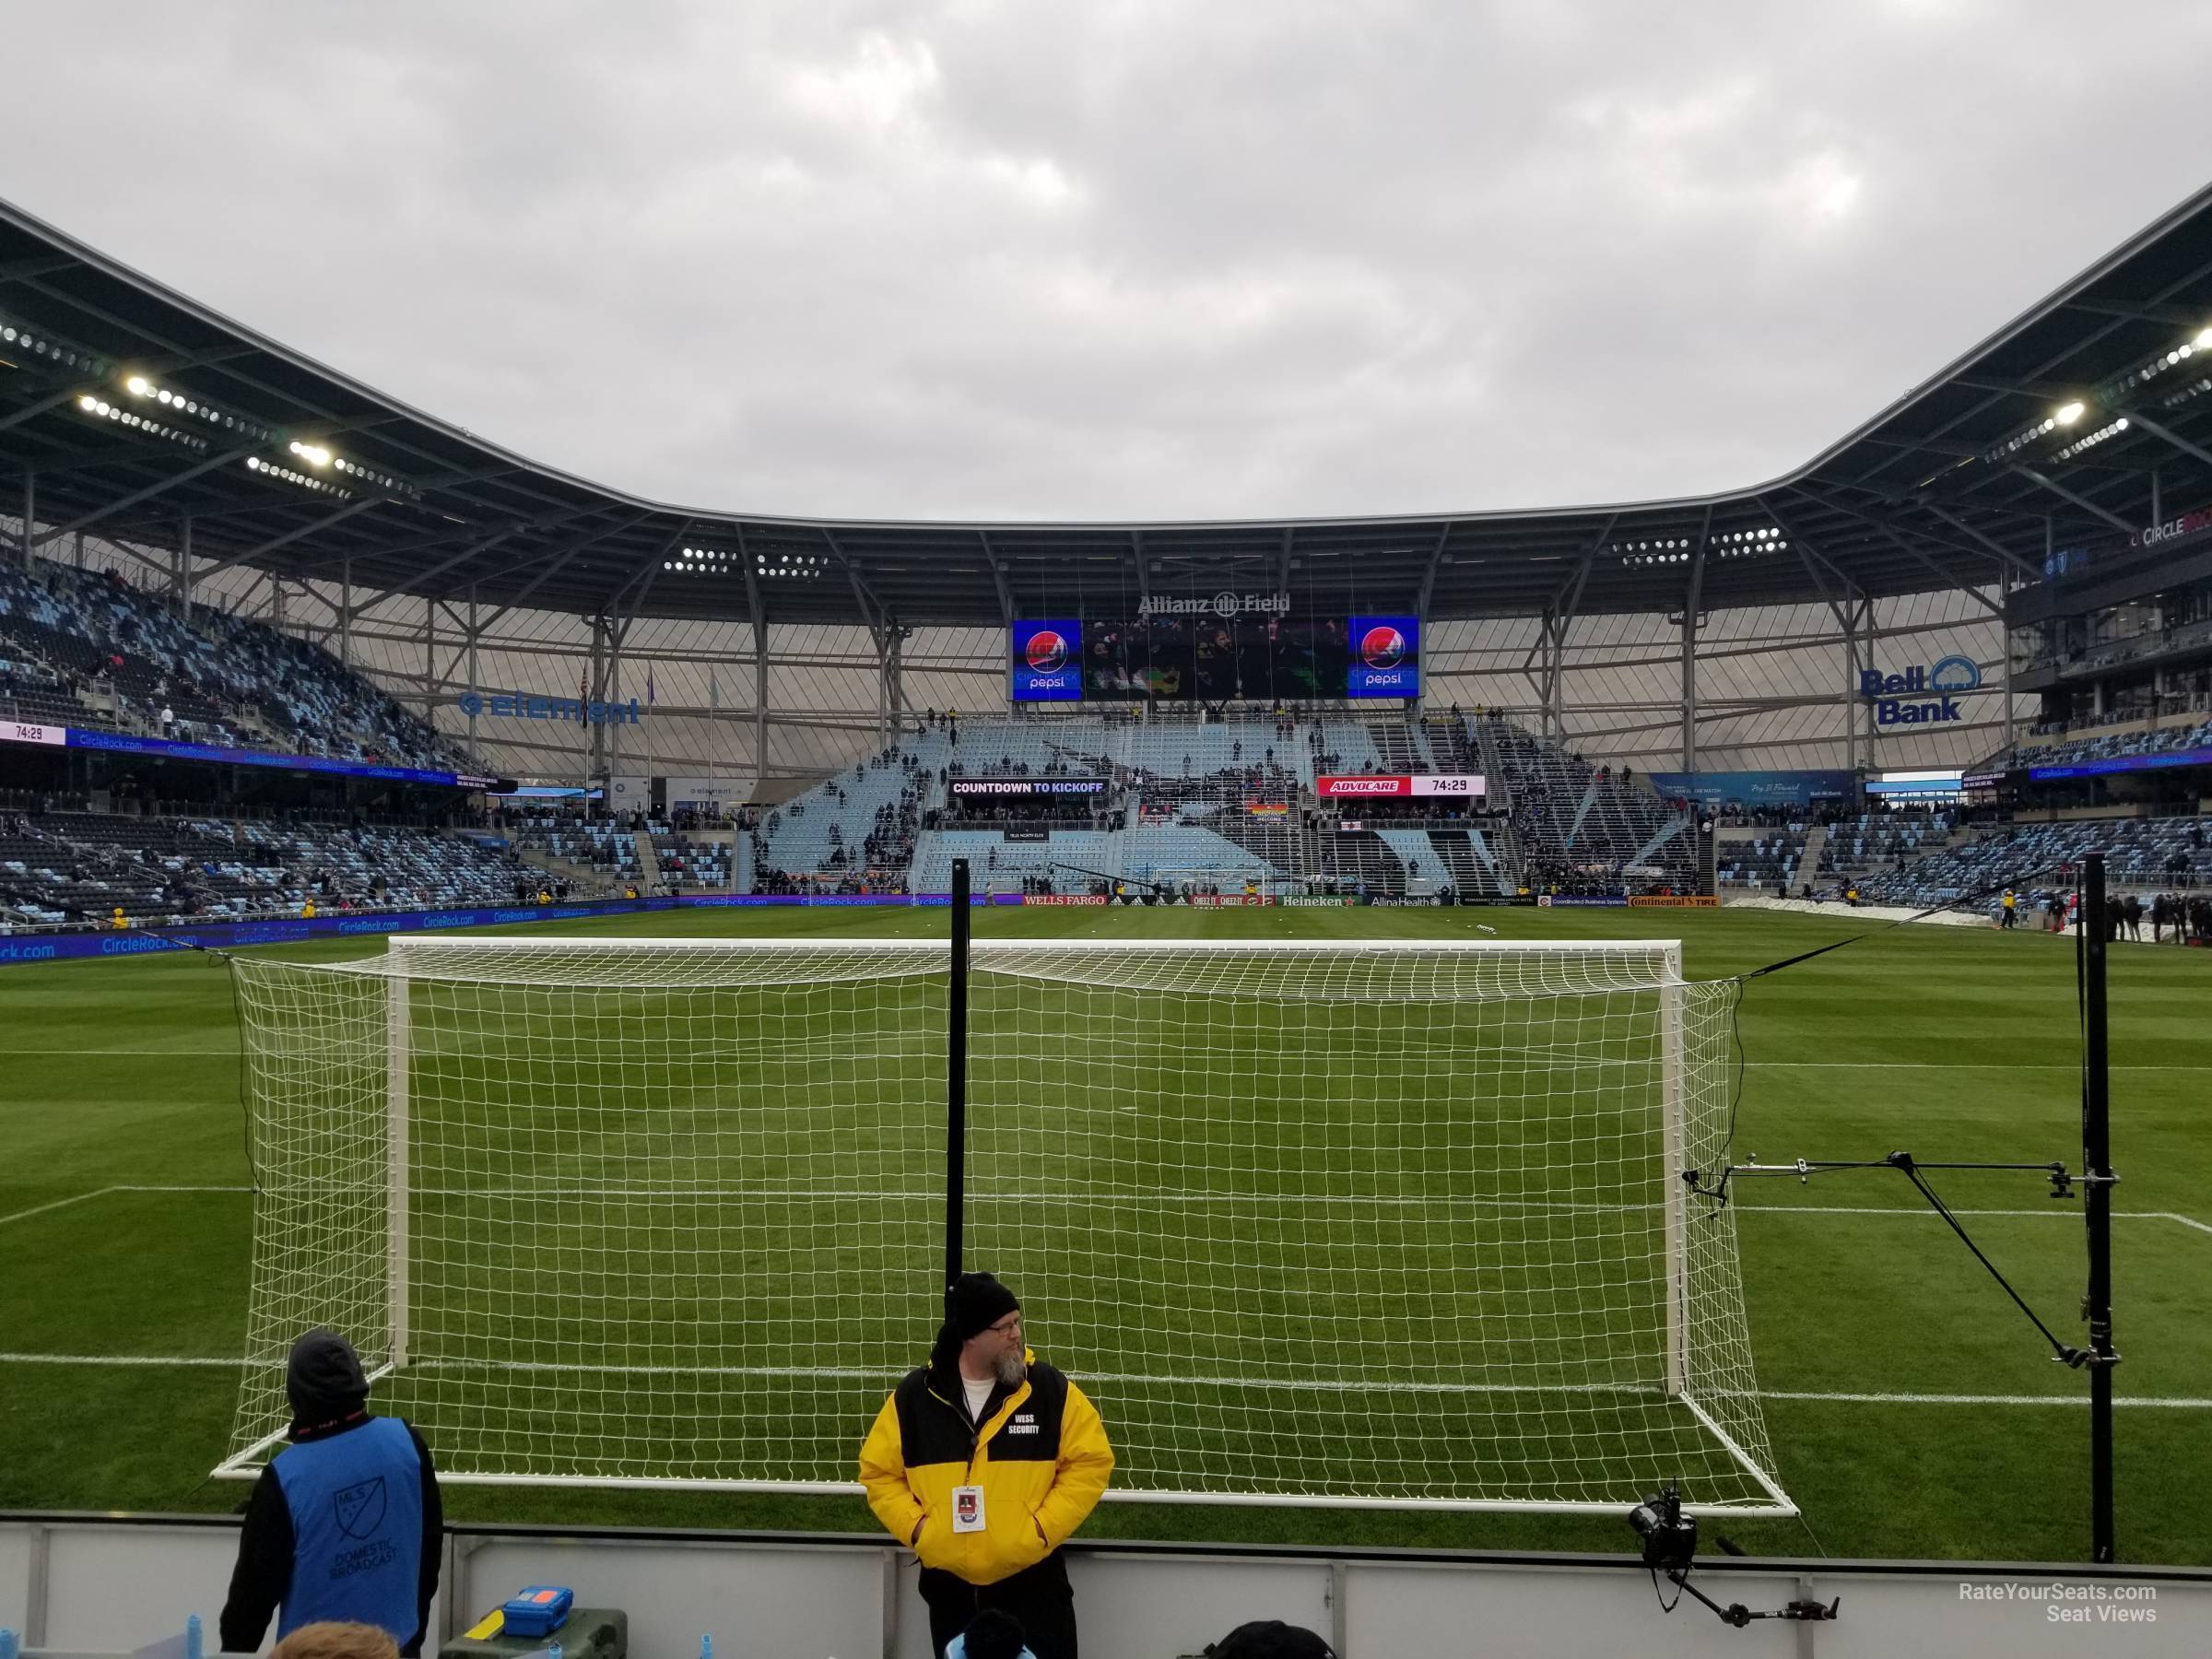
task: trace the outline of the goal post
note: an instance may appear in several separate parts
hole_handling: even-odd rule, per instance
[[[405,1367],[407,1361],[409,1161],[408,1113],[411,1065],[408,978],[395,974],[386,982],[386,1053],[385,1077],[387,1159],[386,1232],[389,1362],[394,1369]]]
[[[994,1270],[1022,1295],[1036,1345],[1097,1398],[1118,1447],[1114,1497],[1189,1502],[1619,1512],[1672,1479],[1706,1512],[1785,1514],[1751,1368],[1732,1212],[1695,1202],[1680,1173],[1719,1158],[1727,1126],[1726,987],[1687,982],[1669,942],[990,941],[974,944],[966,991],[963,1230],[966,1265]],[[312,1324],[345,1330],[381,1375],[379,1400],[423,1430],[447,1479],[850,1492],[858,1438],[890,1384],[925,1353],[941,1312],[947,1230],[951,980],[943,940],[552,939],[397,935],[383,957],[328,965],[236,959],[257,1188],[248,1352],[226,1474],[253,1474],[284,1431],[283,1354]]]

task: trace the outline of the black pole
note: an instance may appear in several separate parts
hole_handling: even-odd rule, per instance
[[[2116,1560],[2114,1534],[2112,1373],[2114,1362],[2111,1302],[2109,1093],[2107,1002],[2107,960],[2110,923],[2103,854],[2092,852],[2086,857],[2081,910],[2084,933],[2083,1017],[2084,1041],[2083,1112],[2085,1212],[2089,1271],[2084,1310],[2088,1327],[2091,1418],[2092,1561],[2108,1564]]]
[[[951,896],[951,946],[948,985],[946,1277],[948,1306],[951,1288],[962,1273],[969,961],[971,938],[971,884],[968,860],[955,859],[952,865]]]

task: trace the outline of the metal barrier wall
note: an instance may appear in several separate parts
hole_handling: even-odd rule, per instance
[[[1770,1608],[1795,1597],[1843,1598],[1840,1621],[1814,1626],[1773,1622],[1731,1630],[1687,1598],[1671,1617],[1659,1611],[1648,1576],[1629,1558],[1098,1543],[1068,1547],[1087,1659],[1176,1659],[1251,1618],[1277,1617],[1329,1634],[1347,1659],[1412,1659],[1430,1654],[1483,1654],[1484,1659],[1634,1653],[1641,1659],[1719,1653],[1740,1659],[1884,1659],[1919,1653],[2026,1659],[2095,1652],[2159,1656],[2212,1653],[2212,1571],[1984,1563],[1719,1560],[1699,1565],[1699,1583],[1717,1600]],[[449,1529],[446,1572],[432,1635],[453,1634],[527,1582],[571,1583],[582,1605],[624,1606],[637,1659],[695,1659],[702,1633],[713,1634],[717,1659],[929,1659],[912,1555],[865,1535],[759,1535],[455,1525]],[[189,1613],[202,1616],[210,1652],[236,1547],[233,1518],[0,1513],[0,1627],[22,1632],[27,1649],[121,1653],[180,1632]]]

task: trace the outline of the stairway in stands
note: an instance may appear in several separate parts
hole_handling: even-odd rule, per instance
[[[1794,872],[1789,880],[1795,885],[1818,884],[1821,877],[1823,857],[1829,838],[1829,828],[1825,823],[1816,822],[1809,827]]]
[[[1488,894],[1495,889],[1495,882],[1477,856],[1473,843],[1465,830],[1433,830],[1428,832],[1429,842],[1449,883],[1456,894],[1463,896]]]
[[[1262,859],[1286,876],[1302,877],[1311,874],[1313,862],[1303,844],[1309,839],[1294,816],[1259,816],[1240,810],[1226,810],[1203,818],[1204,826],[1240,848]]]
[[[1369,895],[1402,896],[1406,889],[1406,870],[1394,853],[1374,831],[1318,835],[1315,839],[1320,877],[1346,883],[1363,881]]]
[[[641,891],[649,894],[658,892],[661,877],[658,858],[650,831],[640,830],[633,835],[633,841],[637,852],[641,878]]]
[[[1428,773],[1435,770],[1421,744],[1418,733],[1402,721],[1371,723],[1367,728],[1372,736],[1385,773],[1402,775]]]

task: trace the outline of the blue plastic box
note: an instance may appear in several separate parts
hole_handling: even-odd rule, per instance
[[[535,1585],[526,1587],[503,1605],[503,1635],[534,1638],[550,1635],[565,1623],[573,1601],[573,1592],[570,1587]]]

